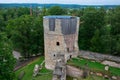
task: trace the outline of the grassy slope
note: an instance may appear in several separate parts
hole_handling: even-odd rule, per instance
[[[30,63],[24,67],[20,69],[15,72],[16,76],[17,79],[18,75],[22,72],[20,71],[25,71],[25,74],[23,78],[21,79],[24,80],[33,80],[32,74],[33,76],[33,71],[35,64],[41,64],[44,59],[44,57],[41,57],[37,59]],[[46,69],[45,68],[44,66],[43,69],[39,72],[42,73],[47,73],[43,75],[40,75],[34,78],[34,80],[50,80],[52,77],[51,71]],[[48,75],[48,73],[49,73],[49,74]]]
[[[81,67],[84,68],[86,63],[87,63],[89,69],[93,71],[96,71],[110,74],[118,76],[120,76],[120,68],[111,67],[109,68],[109,72],[105,71],[104,68],[106,66],[98,62],[93,62],[89,60],[86,59],[74,58],[68,62],[69,65],[73,65],[77,67]]]

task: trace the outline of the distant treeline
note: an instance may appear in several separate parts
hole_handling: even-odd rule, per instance
[[[104,7],[106,9],[114,8],[120,5],[84,5],[70,4],[39,4],[35,3],[37,4],[33,3],[20,3],[22,4],[16,3],[12,3],[8,4],[2,3],[0,5],[1,8],[13,8],[17,7],[15,8],[22,7],[31,7],[29,6],[36,7],[44,7],[49,8],[53,6],[59,6],[63,8],[80,8],[93,7],[97,8]]]

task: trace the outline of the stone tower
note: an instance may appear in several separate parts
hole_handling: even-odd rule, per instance
[[[76,57],[78,54],[79,49],[78,46],[78,38],[79,22],[79,17],[67,16],[45,16],[43,17],[44,31],[44,37],[45,53],[45,67],[49,69],[52,69],[52,71],[55,67],[56,59],[57,61],[60,57],[60,55],[64,55],[64,58],[65,62],[69,59],[73,57]]]

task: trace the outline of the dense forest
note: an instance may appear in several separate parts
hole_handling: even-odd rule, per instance
[[[118,7],[111,9],[104,9],[103,7],[99,8],[90,7],[86,8],[74,9],[68,9],[57,6],[54,6],[49,8],[42,7],[44,8],[29,8],[25,7],[13,8],[0,8],[0,59],[4,59],[3,62],[7,60],[7,59],[13,63],[13,64],[16,62],[15,61],[11,55],[12,51],[15,50],[19,51],[23,57],[28,58],[32,56],[34,53],[34,55],[43,54],[44,52],[44,45],[43,26],[43,16],[48,15],[69,15],[76,16],[80,17],[79,37],[79,42],[78,40],[80,50],[85,50],[102,53],[103,54],[108,54],[118,56],[120,56],[120,7]],[[12,80],[13,76],[13,73],[9,73],[9,76],[0,76],[0,79],[5,79],[2,77],[9,77],[9,80]],[[6,71],[12,71],[14,65],[12,66],[10,66],[10,69],[6,69]],[[2,67],[8,66],[7,65],[9,62],[5,64],[4,65],[4,62]],[[2,71],[0,71],[0,74],[4,75],[6,73],[2,73]],[[1,69],[1,65],[0,67]]]
[[[90,7],[83,9],[68,9],[62,8],[58,6],[53,6],[55,7],[47,8],[28,8],[24,7],[16,8],[1,8],[0,11],[0,31],[6,33],[8,38],[9,39],[13,42],[13,46],[15,50],[17,50],[21,52],[23,56],[28,57],[32,55],[32,54],[43,53],[44,48],[43,41],[43,24],[42,20],[43,16],[48,15],[69,15],[76,16],[80,17],[79,39],[79,48],[83,50],[88,50],[105,54],[110,54],[118,56],[120,56],[120,26],[120,7],[118,7],[111,9],[98,8]]]

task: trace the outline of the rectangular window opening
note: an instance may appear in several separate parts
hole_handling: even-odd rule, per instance
[[[67,48],[67,52],[69,52],[69,48]]]
[[[61,44],[58,42],[56,42],[56,45],[59,46]]]

